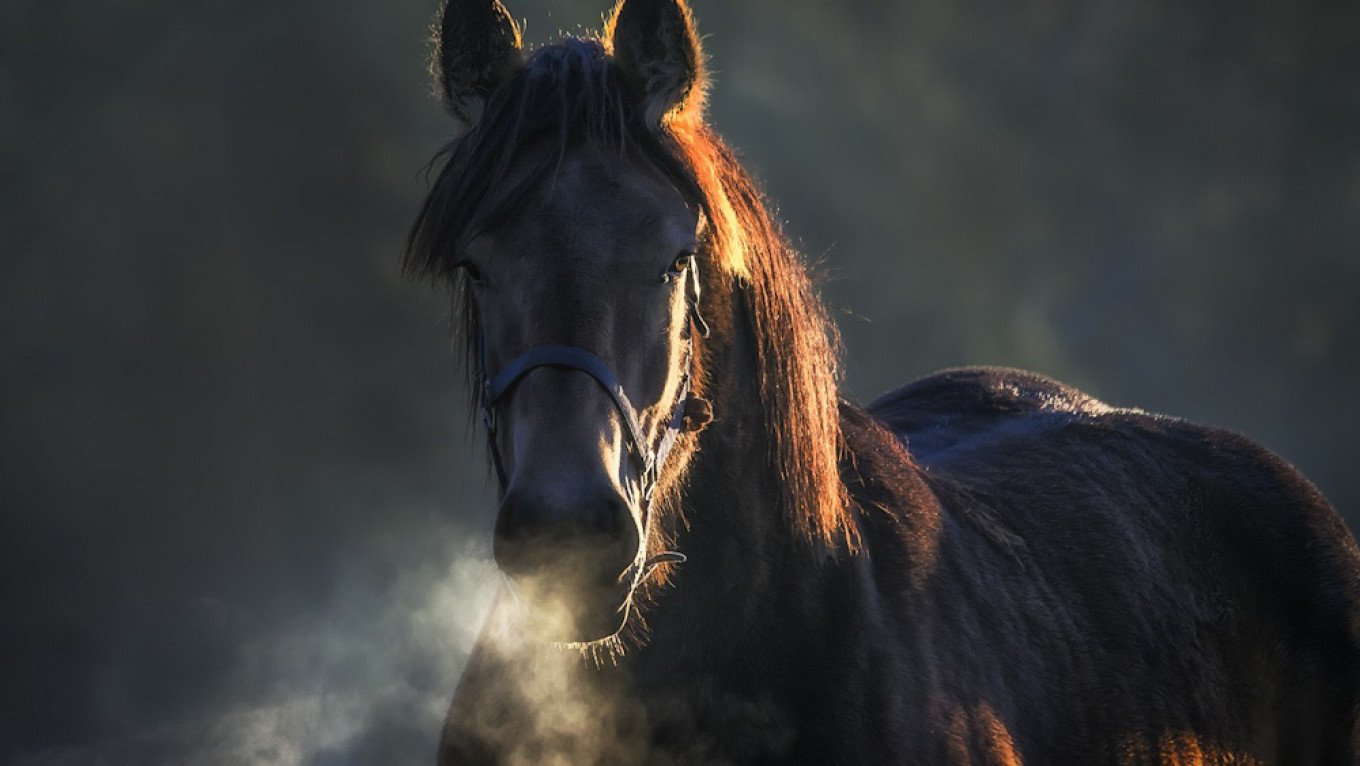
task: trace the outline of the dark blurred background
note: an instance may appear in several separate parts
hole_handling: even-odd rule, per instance
[[[425,39],[435,0],[4,1],[0,11],[0,583],[0,763],[424,763],[432,755],[438,720],[487,602],[490,494],[476,432],[466,424],[441,293],[398,279],[402,237],[426,186],[421,170],[450,130],[425,81]],[[1360,437],[1360,4],[1154,0],[1030,0],[1006,4],[875,0],[693,0],[716,74],[709,115],[764,181],[792,236],[832,274],[823,292],[838,311],[847,346],[846,391],[860,401],[939,367],[979,363],[1033,367],[1111,401],[1243,430],[1298,465],[1356,526],[1360,488],[1353,441]],[[606,0],[509,0],[535,43],[598,21]]]

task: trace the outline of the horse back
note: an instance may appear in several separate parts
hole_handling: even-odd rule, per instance
[[[1025,428],[1036,430],[1083,416],[1093,416],[1108,413],[1112,408],[1079,390],[1050,378],[1027,371],[995,367],[971,367],[941,371],[887,393],[870,403],[868,410],[878,420],[908,441],[913,457],[927,464],[934,455],[952,448],[972,446],[976,441],[996,436],[998,431],[1011,432]]]
[[[1032,373],[994,367],[944,371],[894,391],[871,403],[867,413],[904,443],[945,516],[935,580],[952,591],[922,597],[937,604],[968,593],[974,601],[970,614],[944,619],[940,634],[970,636],[998,658],[997,677],[1012,673],[1004,687],[1017,690],[1009,715],[1026,720],[1013,731],[1059,731],[1046,744],[1040,732],[1026,749],[1057,757],[1076,740],[1125,741],[1130,752],[1158,752],[1190,735],[1205,751],[1218,745],[1274,762],[1355,763],[1358,719],[1360,712],[1360,552],[1336,511],[1310,483],[1280,458],[1236,433],[1104,404],[1081,391]],[[1030,678],[1015,678],[1007,663],[1045,668]],[[1085,733],[1068,728],[1080,718]]]

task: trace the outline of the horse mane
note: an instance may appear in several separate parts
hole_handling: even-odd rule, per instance
[[[659,129],[648,122],[640,98],[627,88],[607,47],[598,40],[570,38],[535,51],[522,68],[493,92],[477,124],[443,149],[431,163],[444,162],[408,235],[403,265],[405,275],[446,284],[452,292],[454,331],[466,362],[471,406],[475,408],[482,372],[478,355],[478,315],[466,275],[457,266],[460,251],[476,234],[520,208],[538,182],[552,174],[569,149],[584,142],[640,157],[662,172],[708,220],[702,250],[708,263],[738,282],[757,345],[759,385],[773,464],[779,473],[782,507],[799,535],[816,546],[854,550],[859,541],[837,465],[842,445],[836,383],[839,337],[811,283],[800,255],[788,242],[766,208],[760,190],[733,153],[696,113],[666,120]],[[535,162],[512,188],[500,188],[513,163],[521,166],[527,156]]]

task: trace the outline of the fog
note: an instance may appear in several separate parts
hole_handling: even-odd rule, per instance
[[[424,73],[433,0],[224,2],[11,0],[0,8],[0,630],[0,761],[24,764],[400,763],[432,761],[439,721],[497,581],[488,554],[494,498],[477,432],[468,420],[441,292],[399,279],[399,249],[426,186],[424,166],[451,133]],[[1244,431],[1300,467],[1356,526],[1360,476],[1352,467],[1360,422],[1354,382],[1360,378],[1360,7],[1305,3],[1034,0],[1005,6],[873,0],[693,0],[715,76],[708,115],[763,181],[790,233],[830,276],[823,289],[846,338],[845,392],[861,401],[943,366],[998,364],[1032,368],[1108,400]],[[506,0],[534,43],[598,22],[604,1]]]

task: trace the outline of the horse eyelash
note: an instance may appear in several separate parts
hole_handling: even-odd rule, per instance
[[[479,268],[472,262],[468,260],[461,260],[452,265],[452,269],[462,271],[471,282],[478,283],[484,281],[484,276]]]

